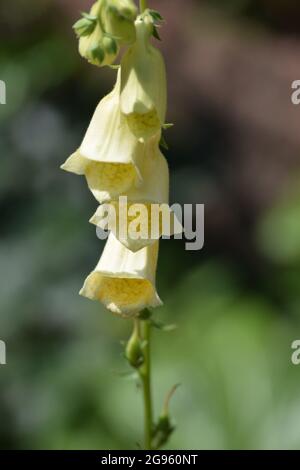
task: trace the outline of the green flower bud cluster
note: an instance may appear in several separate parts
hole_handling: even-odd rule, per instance
[[[95,4],[91,7],[90,13],[82,13],[82,18],[77,21],[73,27],[79,39],[79,51],[81,56],[85,58],[93,65],[100,66],[111,65],[115,60],[122,45],[126,45],[134,43],[136,39],[136,34],[134,22],[137,16],[137,8],[132,0],[97,0]]]

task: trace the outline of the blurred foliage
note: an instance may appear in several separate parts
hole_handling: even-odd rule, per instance
[[[258,23],[266,28],[276,31],[295,31],[299,32],[299,23],[298,19],[300,12],[300,5],[298,0],[226,0],[225,2],[222,0],[203,0],[203,3],[206,4],[210,7],[218,9],[224,14],[236,17],[247,18]]]
[[[142,398],[134,380],[126,376],[128,369],[122,355],[121,341],[128,338],[132,325],[112,317],[100,306],[77,296],[83,279],[96,263],[103,246],[87,222],[97,206],[79,178],[66,177],[58,167],[78,145],[95,106],[112,81],[113,71],[97,73],[79,58],[71,26],[78,13],[71,1],[3,1],[0,6],[0,78],[6,80],[8,89],[7,106],[0,106],[0,202],[1,220],[0,261],[1,271],[0,296],[0,338],[7,343],[7,365],[0,368],[0,447],[7,449],[124,449],[137,447],[142,429]],[[249,234],[242,233],[240,242],[251,254],[241,257],[238,248],[226,247],[218,230],[211,228],[205,249],[201,253],[186,252],[181,241],[162,242],[158,280],[159,291],[166,305],[156,312],[157,320],[178,324],[178,329],[169,333],[157,331],[154,335],[154,379],[156,414],[160,411],[165,393],[175,383],[182,383],[172,402],[172,413],[177,419],[177,429],[170,444],[171,448],[208,449],[299,448],[300,370],[291,364],[291,342],[300,336],[300,198],[297,181],[255,217]],[[172,150],[171,168],[175,175],[173,194],[175,200],[194,199],[198,186],[208,187],[214,199],[220,181],[219,170],[211,162],[216,153],[223,153],[222,138],[217,143],[211,119],[202,125],[207,127],[203,158],[199,164],[198,122],[189,122],[189,135],[184,135],[179,127],[174,133],[180,136],[181,148]],[[267,2],[237,1],[223,2],[214,0],[215,8],[232,13],[240,22],[240,16],[254,17],[251,12],[260,3],[256,16],[259,23],[272,28],[277,22],[267,20],[266,11],[272,12],[273,18],[280,5],[286,13],[286,2]],[[190,158],[182,159],[181,147],[187,149]],[[237,240],[234,225],[228,237]],[[191,2],[191,17],[197,3]],[[210,167],[210,181],[206,176]]]

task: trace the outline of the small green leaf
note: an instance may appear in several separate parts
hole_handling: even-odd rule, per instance
[[[155,21],[164,21],[164,19],[160,13],[156,10],[149,9],[148,11],[149,13]]]
[[[160,141],[160,146],[166,150],[169,150],[169,147],[166,141],[164,136],[162,134]]]
[[[130,381],[135,381],[139,379],[139,376],[137,371],[135,371],[129,370],[131,371],[115,372],[115,373],[119,378],[124,379]]]
[[[73,25],[73,29],[74,29],[78,37],[88,36],[89,35],[94,31],[96,24],[96,22],[89,20],[85,18],[81,18]]]
[[[177,325],[175,324],[165,324],[162,322],[154,320],[151,320],[151,323],[155,328],[165,332],[170,332],[175,330],[176,328],[177,330]]]
[[[107,54],[111,54],[113,55],[117,54],[118,50],[117,42],[111,37],[107,35],[105,35],[102,40],[102,45],[104,49]]]
[[[90,51],[92,59],[95,60],[96,60],[101,64],[103,61],[105,57],[105,54],[103,49],[98,45],[97,46],[93,46]]]
[[[91,13],[81,12],[81,16],[86,19],[92,22],[96,22],[98,18],[96,17],[98,16],[93,15],[89,14]]]
[[[156,450],[160,448],[167,443],[170,437],[175,430],[175,427],[170,417],[169,413],[169,409],[170,401],[180,384],[175,384],[167,394],[164,404],[162,414],[161,414],[157,423],[154,428],[152,438],[152,448]]]
[[[169,416],[160,416],[159,420],[154,429],[154,430],[152,438],[152,448],[156,450],[160,449],[160,448],[168,442],[171,436],[175,430],[175,426],[171,423]]]
[[[174,123],[166,123],[162,126],[164,130],[166,130],[173,127],[174,125]]]
[[[158,32],[158,30],[156,26],[154,24],[153,27],[153,33],[152,33],[155,38],[160,41],[161,41],[161,38]]]

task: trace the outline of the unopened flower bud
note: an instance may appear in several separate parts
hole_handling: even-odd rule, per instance
[[[144,361],[144,357],[138,330],[137,325],[135,325],[134,330],[126,346],[125,352],[125,356],[128,361],[132,367],[137,368],[138,368],[142,365]]]
[[[101,13],[105,6],[105,2],[102,0],[98,0],[92,7],[89,14],[83,14],[83,18],[76,23],[75,22],[74,28],[79,38],[79,51],[81,56],[88,60],[91,64],[101,67],[99,66],[111,65],[115,60],[119,51],[118,45],[115,39],[108,36],[103,28],[101,17]]]
[[[133,22],[136,19],[138,12],[137,8],[133,0],[108,0],[106,1],[107,5],[107,8],[112,12],[118,13],[121,16],[125,19]]]
[[[103,62],[105,58],[105,53],[101,45],[97,44],[96,44],[89,48],[90,59],[92,59],[91,61],[96,65],[102,65]]]
[[[87,36],[80,37],[79,44],[79,51],[81,55],[94,65],[98,66],[111,65],[115,60],[119,51],[117,43],[114,39],[104,35],[100,28],[100,24],[97,24],[95,29],[91,35]]]
[[[106,35],[105,35],[102,40],[102,46],[104,50],[106,55],[116,56],[116,55],[118,52],[118,48],[117,43],[115,39]]]
[[[73,28],[75,31],[77,36],[80,37],[85,36],[89,36],[94,30],[96,26],[97,22],[97,18],[98,17],[87,14],[83,14],[83,17],[76,22],[73,26]]]
[[[137,11],[136,7],[131,0],[124,0],[120,1],[116,0],[108,0],[107,7],[103,9],[102,14],[102,19],[104,28],[106,32],[114,37],[118,41],[120,45],[125,44],[133,44],[136,39],[136,32],[134,22],[137,15]]]

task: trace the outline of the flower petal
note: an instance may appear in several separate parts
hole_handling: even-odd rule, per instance
[[[119,100],[120,88],[120,72],[119,70],[116,84],[114,89],[109,95],[102,99],[95,112],[80,148],[62,165],[62,169],[73,172],[77,174],[85,174],[90,189],[96,198],[100,203],[106,200],[113,198],[126,191],[134,184],[139,184],[140,178],[140,166],[144,156],[144,146],[130,131],[125,119],[120,112]]]
[[[135,316],[142,310],[147,307],[155,307],[163,305],[156,291],[155,282],[158,253],[158,242],[151,246],[134,253],[125,248],[111,233],[109,237],[99,262],[96,268],[87,278],[79,294],[93,300],[101,301],[111,312],[126,317]]]
[[[135,252],[146,246],[155,242],[163,235],[169,237],[174,233],[174,215],[169,207],[169,171],[167,161],[160,151],[158,145],[157,139],[151,139],[145,146],[145,154],[143,164],[141,167],[141,175],[143,183],[138,187],[132,187],[126,195],[122,195],[119,199],[110,201],[110,203],[100,206],[90,221],[104,230],[108,229],[112,231],[118,240],[126,246],[130,250]]]
[[[126,116],[128,124],[131,130],[139,139],[146,140],[156,134],[165,122],[167,102],[166,74],[164,61],[160,51],[152,46],[150,42],[151,31],[141,15],[135,22],[137,34],[137,41],[127,52],[124,56],[121,63],[121,107],[122,113]]]

